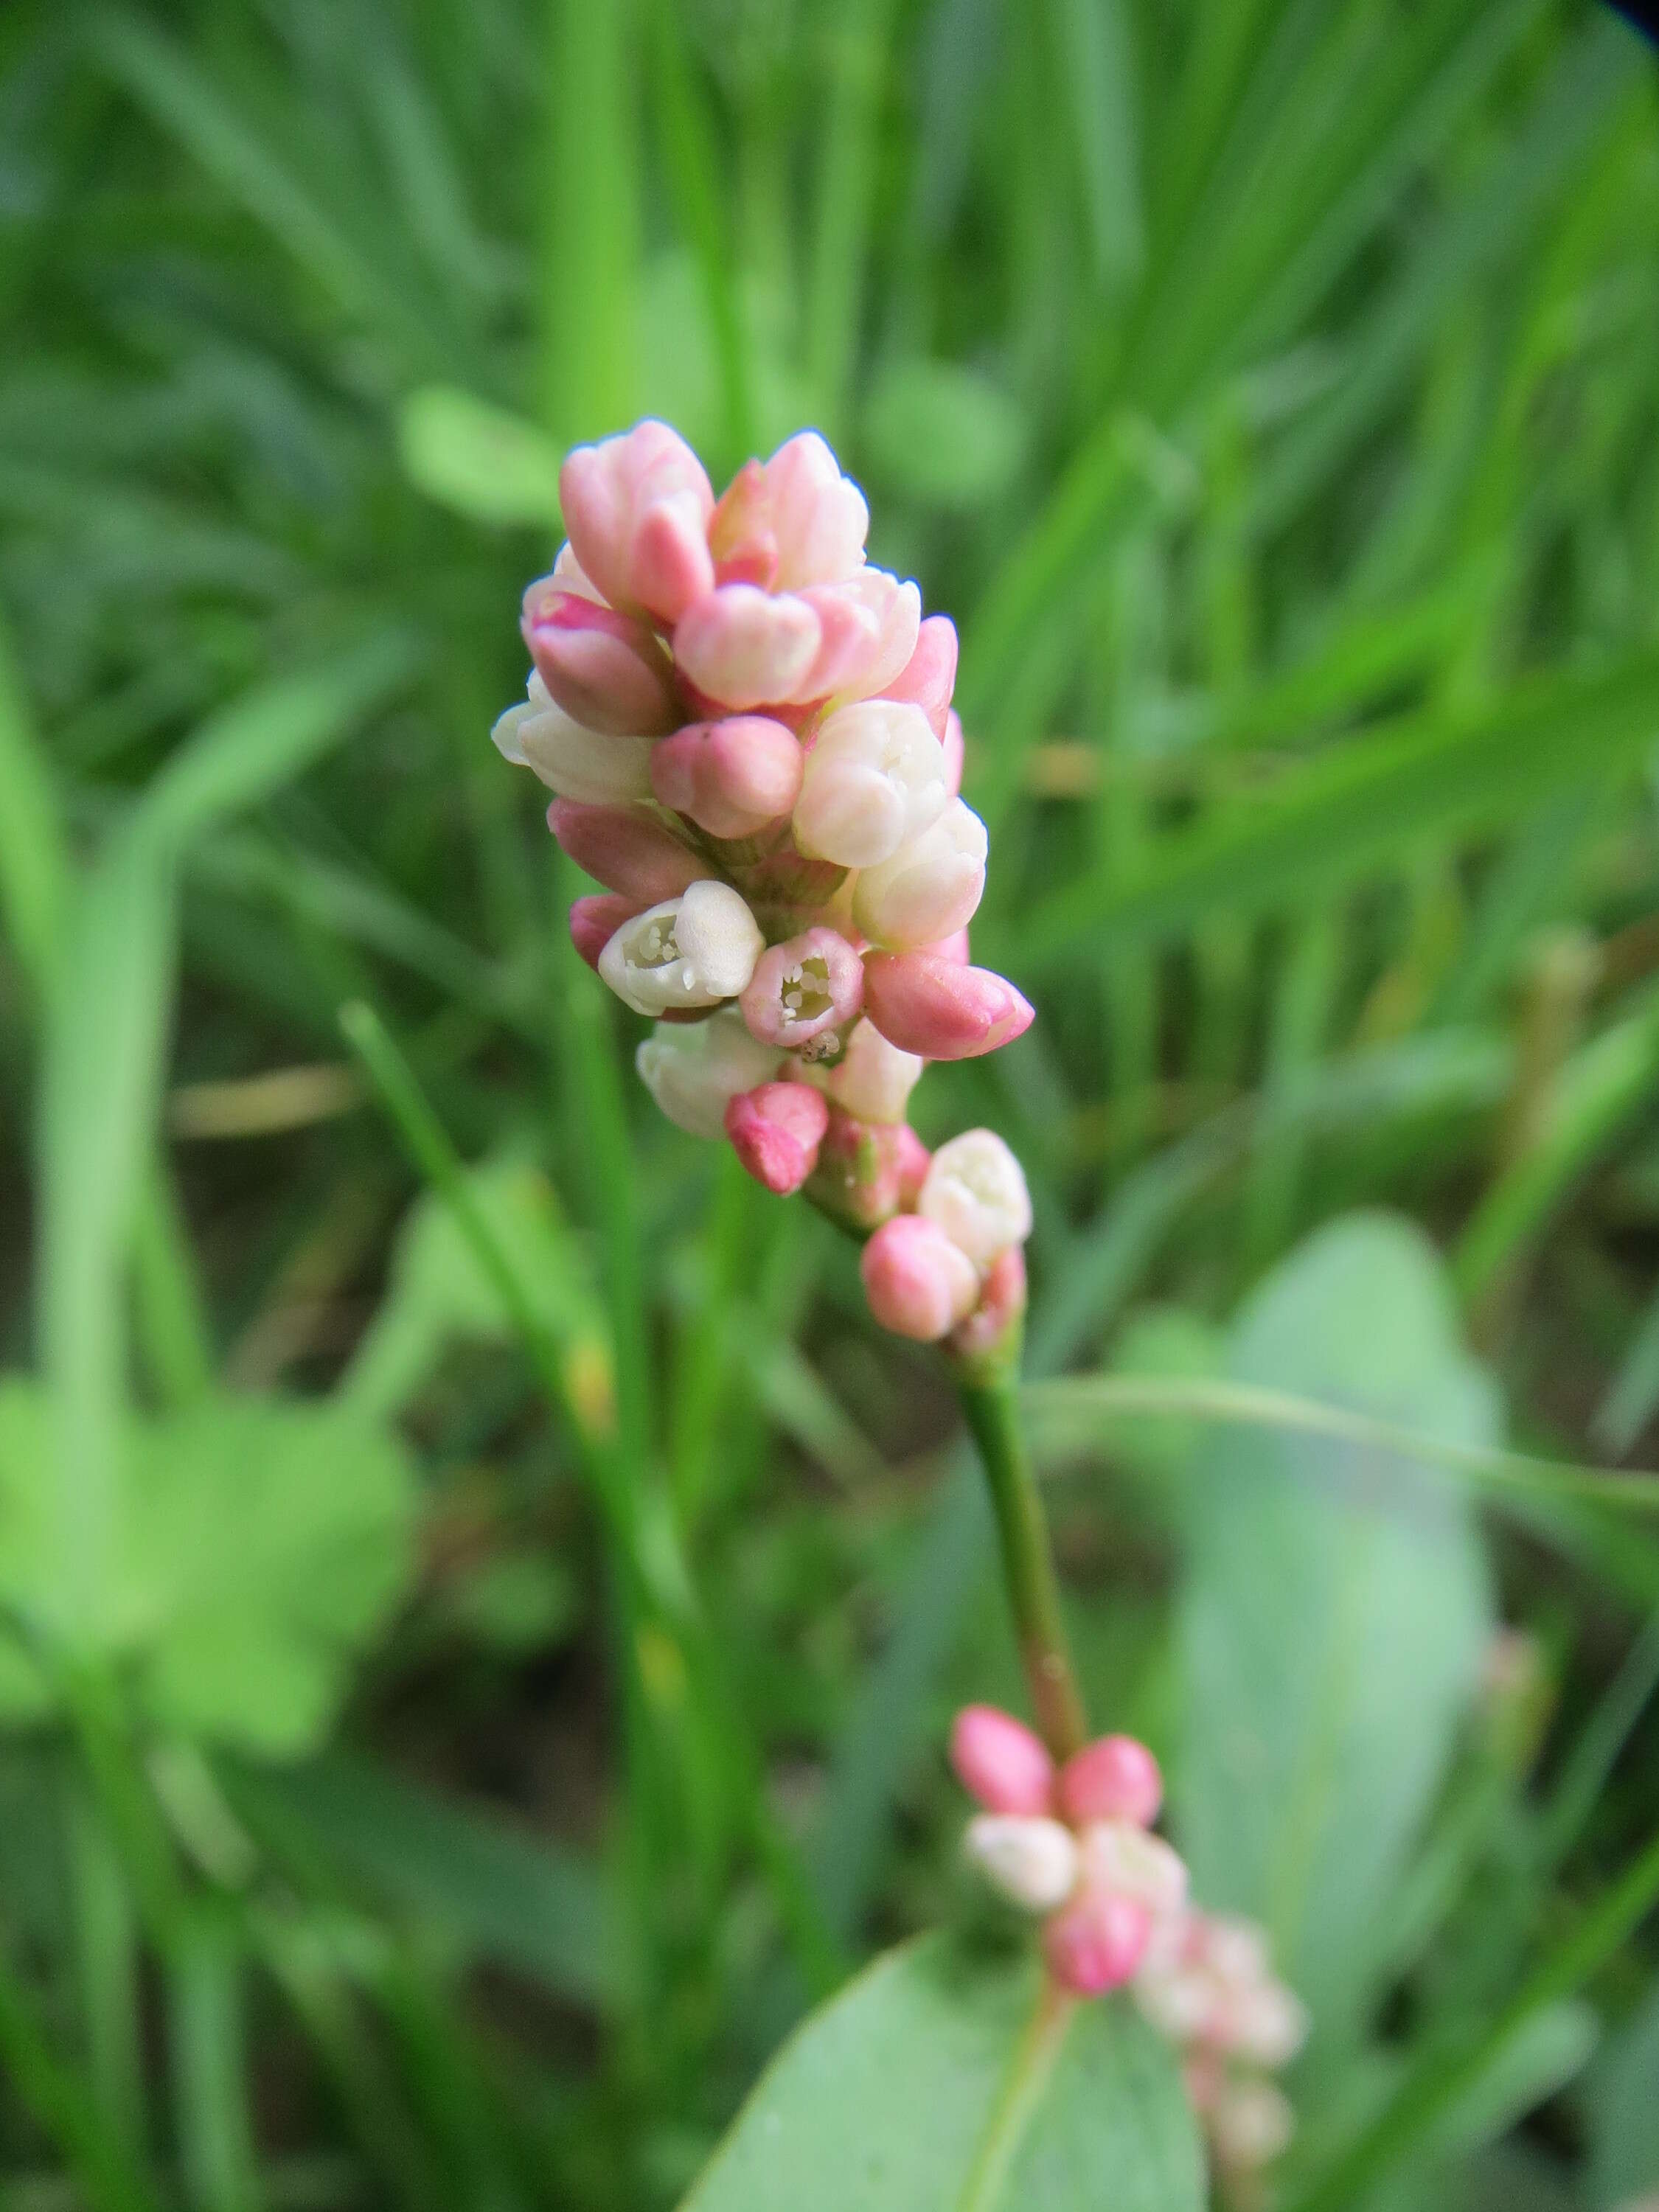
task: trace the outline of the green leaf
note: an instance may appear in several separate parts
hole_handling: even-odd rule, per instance
[[[471,520],[486,525],[559,526],[558,481],[563,455],[558,445],[533,422],[461,388],[428,384],[410,393],[398,411],[398,434],[400,456],[408,478],[427,496]]]
[[[95,1646],[128,1671],[143,1708],[161,1725],[282,1757],[315,1745],[333,1719],[352,1660],[381,1627],[407,1583],[413,1565],[413,1480],[407,1457],[396,1441],[335,1408],[248,1400],[209,1401],[165,1421],[131,1425],[120,1440],[121,1505],[111,1551],[93,1590]],[[45,1401],[29,1385],[14,1380],[0,1387],[0,1618],[18,1626],[0,1635],[0,1715],[15,1719],[43,1711],[51,1702],[48,1671],[29,1641],[54,1620],[53,1462],[41,1447],[48,1428]]]
[[[1653,2092],[1659,2077],[1659,1984],[1655,1984],[1647,2000],[1607,2052],[1597,2070],[1588,2100],[1590,2136],[1590,2170],[1588,2202],[1594,2212],[1608,2212],[1659,2187],[1659,2102]]]
[[[1195,2212],[1203,2202],[1202,2160],[1174,2057],[1121,1997],[1056,2008],[1030,1954],[986,1954],[937,1935],[885,1954],[805,2023],[769,2069],[681,2212],[976,2212],[1041,2207],[1044,2212]]]
[[[875,466],[895,489],[930,507],[969,510],[987,504],[1008,488],[1027,443],[1028,425],[1018,404],[981,374],[956,363],[906,357],[890,364],[879,375],[870,397],[866,425]]]
[[[1317,2037],[1338,2039],[1354,2030],[1376,1967],[1370,1943],[1447,1763],[1492,1622],[1487,1569],[1468,1502],[1422,1463],[1380,1447],[1238,1431],[1210,1436],[1194,1459],[1188,1575],[1178,1612],[1190,1717],[1174,1793],[1179,1837],[1206,1904],[1254,1914],[1271,1928],[1280,1966],[1312,2008]],[[1468,1446],[1495,1443],[1499,1419],[1491,1382],[1459,1346],[1454,1304],[1438,1256],[1413,1226],[1379,1214],[1340,1219],[1310,1240],[1267,1278],[1238,1318],[1227,1358],[1231,1379],[1297,1392]]]

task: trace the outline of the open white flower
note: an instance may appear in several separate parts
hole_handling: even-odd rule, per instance
[[[624,1002],[638,1012],[657,1017],[669,1011],[710,1006],[737,996],[748,983],[765,945],[763,934],[743,897],[730,885],[713,878],[696,881],[679,896],[657,903],[618,927],[599,954],[599,974]]]
[[[665,1116],[690,1134],[714,1140],[724,1137],[726,1109],[732,1098],[772,1079],[779,1066],[779,1049],[758,1043],[734,1009],[721,1008],[705,1021],[693,1024],[659,1023],[637,1048],[635,1062],[639,1074]]]
[[[824,720],[807,758],[793,818],[796,842],[802,852],[849,867],[866,868],[887,859],[935,822],[948,804],[945,752],[919,706],[903,702],[874,700],[839,708]]]
[[[526,702],[508,708],[492,726],[491,739],[509,763],[529,767],[557,795],[585,804],[608,805],[651,798],[650,762],[654,740],[647,736],[603,734],[585,728],[556,704],[538,672],[531,677]]]
[[[1025,1241],[1032,1227],[1031,1204],[1023,1170],[1006,1143],[991,1130],[969,1130],[943,1145],[933,1153],[919,1195],[917,1211],[932,1220],[982,1270],[1000,1253]]]
[[[875,944],[898,951],[939,944],[968,924],[983,894],[988,842],[984,823],[959,799],[951,799],[927,828],[879,863],[862,869],[854,887],[853,915],[857,928]]]

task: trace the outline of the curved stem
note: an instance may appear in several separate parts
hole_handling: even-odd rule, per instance
[[[1088,1733],[1083,1703],[1067,1647],[1048,1523],[1018,1418],[1018,1374],[1012,1371],[990,1379],[958,1377],[960,1401],[981,1455],[997,1522],[1004,1575],[1038,1728],[1051,1753],[1062,1762],[1083,1746]]]

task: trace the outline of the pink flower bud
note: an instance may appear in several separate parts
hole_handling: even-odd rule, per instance
[[[804,764],[801,746],[792,732],[780,722],[755,714],[688,724],[653,748],[650,766],[653,792],[662,804],[684,815],[716,838],[751,836],[770,822],[791,812],[799,789]]]
[[[948,937],[970,921],[983,893],[988,839],[982,822],[958,799],[950,799],[930,826],[878,864],[863,868],[854,889],[853,913],[857,927],[873,943],[894,950],[921,949]]]
[[[725,1129],[745,1170],[775,1195],[789,1195],[801,1188],[817,1166],[819,1146],[829,1121],[829,1108],[822,1095],[805,1085],[776,1080],[733,1097],[726,1109]]]
[[[802,602],[811,608],[820,624],[820,644],[813,661],[799,680],[793,696],[797,702],[810,702],[859,689],[860,679],[882,651],[881,623],[874,610],[853,596],[842,586],[812,586],[798,593]]]
[[[705,536],[714,499],[705,472],[689,445],[665,424],[647,419],[624,434],[572,450],[561,470],[560,500],[574,556],[605,599],[618,608],[641,607],[664,623],[675,623],[687,605],[712,588],[714,575]]]
[[[921,1059],[892,1046],[868,1020],[860,1020],[854,1028],[839,1058],[813,1064],[810,1076],[842,1111],[861,1123],[898,1124],[904,1122],[910,1095],[925,1066]]]
[[[1027,1275],[1023,1249],[1015,1244],[996,1255],[983,1276],[979,1300],[971,1314],[952,1332],[948,1346],[952,1356],[961,1361],[986,1361],[1000,1352],[1016,1351],[1027,1304]]]
[[[1128,1735],[1113,1735],[1096,1740],[1073,1756],[1061,1770],[1058,1785],[1059,1802],[1065,1817],[1076,1826],[1099,1821],[1127,1821],[1145,1828],[1157,1818],[1164,1789],[1158,1763],[1146,1746]]]
[[[778,556],[776,584],[786,591],[840,581],[854,575],[861,567],[869,515],[858,486],[842,475],[832,451],[819,434],[807,430],[790,439],[764,465],[765,484]]]
[[[1178,1912],[1187,1899],[1188,1874],[1184,1863],[1164,1840],[1127,1820],[1091,1822],[1083,1832],[1080,1844],[1085,1881],[1102,1893],[1110,1891],[1134,1899],[1157,1920]]]
[[[642,902],[618,895],[607,893],[582,896],[574,901],[569,912],[569,927],[573,942],[580,957],[596,971],[604,945],[622,925],[641,910]]]
[[[963,726],[956,711],[952,709],[946,714],[942,742],[945,757],[947,788],[953,797],[959,795],[963,778],[965,747]]]
[[[791,1051],[805,1046],[825,1031],[851,1020],[860,1010],[864,973],[858,954],[836,931],[817,926],[763,952],[740,1000],[741,1010],[752,1034],[762,1041]]]
[[[1063,1902],[1074,1885],[1078,1864],[1075,1842],[1069,1830],[1053,1819],[981,1813],[969,1821],[964,1837],[964,1852],[1000,1893],[1026,1912],[1047,1912]]]
[[[870,868],[917,838],[936,821],[947,805],[942,750],[918,708],[876,700],[843,707],[826,717],[808,754],[793,817],[796,843],[802,851],[850,867]]]
[[[669,661],[650,626],[575,592],[536,587],[527,597],[523,631],[538,671],[554,701],[586,729],[611,734],[653,735],[673,728],[679,717]]]
[[[721,586],[691,604],[676,627],[673,643],[677,661],[701,694],[729,708],[744,709],[791,699],[817,655],[823,636],[817,616],[805,601],[793,595],[768,593],[748,583]]]
[[[989,1053],[1022,1034],[1035,1017],[1031,1006],[1012,984],[988,969],[957,965],[933,953],[918,951],[901,953],[873,952],[865,957],[865,994],[869,1017],[890,1042],[932,1060],[958,1060]]]
[[[969,930],[963,927],[934,945],[917,949],[956,966],[964,967],[970,964]]]
[[[972,1265],[939,1230],[916,1214],[896,1214],[873,1232],[861,1255],[860,1272],[871,1311],[878,1324],[897,1334],[922,1342],[938,1341],[971,1311],[979,1294],[978,1277]]]
[[[871,1232],[898,1212],[902,1201],[904,1177],[903,1124],[877,1123],[858,1118],[837,1107],[831,1096],[830,1122],[820,1147],[819,1164],[812,1180],[813,1201],[834,1218],[856,1231]],[[795,1067],[828,1096],[817,1066],[798,1059]]]
[[[812,594],[816,606],[828,592],[842,597],[874,618],[875,634],[855,669],[837,684],[839,696],[854,700],[885,696],[890,684],[902,673],[915,650],[921,621],[919,586],[880,569],[866,567],[843,582]]]
[[[718,585],[743,581],[769,592],[778,578],[779,554],[765,465],[752,459],[744,463],[715,506],[707,534]]]
[[[646,905],[676,896],[708,872],[706,864],[648,813],[629,807],[591,805],[562,799],[555,800],[548,812],[549,826],[562,848],[581,869],[610,889]]]
[[[1049,1813],[1054,1769],[1048,1752],[1034,1732],[1010,1714],[986,1704],[968,1705],[956,1715],[950,1740],[950,1759],[963,1786],[991,1813],[1032,1816]]]
[[[917,704],[926,714],[936,737],[945,742],[958,656],[957,629],[948,617],[936,614],[921,622],[915,648],[900,672],[884,687],[884,696]],[[958,721],[957,747],[958,789],[961,741]]]
[[[1096,1996],[1127,1983],[1134,1976],[1146,1947],[1152,1921],[1145,1906],[1112,1892],[1098,1892],[1085,1887],[1077,1897],[1048,1921],[1044,1930],[1044,1949],[1052,1974],[1062,1986],[1079,1996]]]
[[[934,1152],[918,1201],[919,1214],[933,1221],[979,1269],[987,1269],[1003,1250],[1023,1243],[1031,1231],[1032,1216],[1028,1188],[1019,1164],[1004,1140],[993,1131],[978,1129],[963,1133]]]
[[[600,734],[577,722],[552,698],[538,671],[531,675],[526,702],[509,708],[497,719],[490,732],[492,740],[507,761],[530,768],[544,784],[561,796],[588,804],[615,803],[649,796],[651,738],[642,736]]]

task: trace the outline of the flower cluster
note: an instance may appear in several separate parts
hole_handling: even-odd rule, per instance
[[[1043,1948],[1054,1979],[1078,1995],[1093,1996],[1130,1982],[1140,1970],[1159,1925],[1181,1912],[1187,1892],[1186,1867],[1170,1847],[1149,1830],[1162,1802],[1162,1778],[1153,1754],[1133,1737],[1110,1735],[1091,1742],[1057,1770],[1042,1743],[1015,1717],[982,1704],[964,1708],[953,1724],[950,1753],[959,1779],[985,1810],[969,1821],[964,1848],[994,1887],[1018,1907],[1043,1917]]]
[[[1023,1911],[1042,1917],[1044,1954],[1055,1980],[1075,1994],[1090,1996],[1129,1984],[1146,2017],[1182,2051],[1188,2091],[1206,2131],[1218,2172],[1236,2183],[1260,2169],[1283,2149],[1294,2124],[1289,2104],[1267,2075],[1294,2057],[1307,2033],[1305,2008],[1271,1972],[1265,1935],[1248,1920],[1206,1915],[1188,1904],[1186,1868],[1173,1849],[1150,1831],[1162,1802],[1162,1781],[1156,1759],[1139,1741],[1119,1734],[1095,1740],[1058,1768],[1036,1735],[1014,1717],[990,1705],[969,1705],[956,1717],[950,1751],[959,1780],[984,1809],[968,1822],[965,1851],[998,1893]]]
[[[1183,2051],[1188,2091],[1206,2129],[1215,2165],[1223,2176],[1239,2183],[1276,2157],[1290,2140],[1295,2122],[1290,2104],[1267,2075],[1292,2059],[1305,2039],[1309,2022],[1304,2005],[1271,1971],[1266,1933],[1251,1921],[1187,1909],[1155,1928],[1136,1983],[1136,1997],[1146,2016]]]
[[[947,617],[923,618],[917,587],[866,562],[866,501],[816,433],[793,437],[766,461],[747,461],[718,501],[697,456],[664,423],[647,420],[626,434],[570,453],[560,477],[568,544],[524,599],[522,629],[533,664],[527,697],[495,724],[495,744],[554,791],[549,823],[564,850],[607,890],[577,901],[569,919],[574,945],[624,1003],[657,1024],[636,1056],[640,1073],[668,1118],[695,1134],[730,1139],[746,1170],[779,1194],[801,1190],[869,1240],[863,1273],[872,1310],[887,1328],[928,1341],[961,1332],[964,1352],[988,1350],[1022,1310],[1030,1204],[1018,1164],[990,1132],[972,1131],[930,1158],[905,1121],[909,1095],[927,1061],[986,1054],[1024,1032],[1033,1010],[1010,982],[968,962],[967,927],[984,890],[987,831],[959,795],[963,738],[951,705],[957,639]]]

